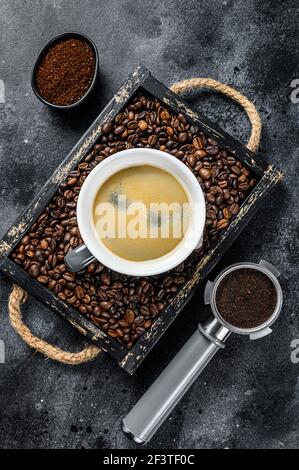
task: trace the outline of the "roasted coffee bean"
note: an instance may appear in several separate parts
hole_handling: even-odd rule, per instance
[[[154,134],[152,134],[148,139],[148,144],[152,147],[154,147],[157,142],[158,138],[158,136]]]
[[[230,199],[230,193],[228,189],[224,189],[223,192],[223,198],[226,200]]]
[[[117,335],[116,331],[111,330],[113,329],[108,329],[108,335],[112,337],[112,338],[116,338],[117,336]]]
[[[84,288],[83,290],[82,286],[76,286],[75,289],[75,294],[78,299],[82,299],[84,296]]]
[[[59,291],[58,296],[61,300],[66,301],[67,300],[67,296],[62,292],[60,292]]]
[[[110,284],[110,277],[109,273],[105,273],[101,274],[101,280],[104,285],[109,286]]]
[[[216,199],[215,196],[211,193],[207,193],[206,196],[206,198],[208,202],[213,204],[213,202],[214,204]]]
[[[144,322],[144,318],[141,314],[140,316],[137,316],[134,321],[135,324],[138,325],[142,325]]]
[[[118,301],[121,301],[122,297],[123,299],[123,294],[121,290],[117,290],[119,291],[116,291],[115,295],[115,299]]]
[[[79,310],[82,314],[86,314],[87,310],[86,306],[82,304],[82,305],[79,306]]]
[[[245,174],[241,174],[238,178],[238,183],[243,183],[247,181],[247,176]]]
[[[118,136],[119,135],[123,133],[125,129],[126,128],[122,125],[118,126],[114,129],[114,134]]]
[[[68,180],[67,182],[68,186],[75,186],[78,180],[76,177],[73,177],[69,179]]]
[[[101,309],[105,310],[109,310],[112,306],[112,303],[108,301],[103,301],[99,303],[99,304],[101,308]]]
[[[41,250],[47,250],[49,245],[48,241],[46,239],[42,239],[44,240],[41,240],[40,245]]]
[[[31,277],[36,278],[39,276],[40,268],[39,270],[39,265],[35,264],[32,264],[28,269],[28,271]]]
[[[70,281],[71,282],[75,280],[76,278],[76,277],[75,273],[70,272],[66,272],[63,274],[63,278],[67,281]]]
[[[93,314],[96,316],[100,316],[102,311],[100,307],[98,306],[93,309]]]
[[[37,281],[41,283],[42,284],[47,284],[49,279],[46,275],[40,275],[37,277]]]
[[[122,113],[118,113],[115,117],[114,120],[115,124],[120,125],[125,119],[125,114],[121,112]]]
[[[152,316],[155,317],[157,314],[158,316],[159,310],[156,304],[151,304],[150,307],[150,311]]]
[[[244,192],[248,191],[249,187],[250,187],[248,183],[241,183],[238,185],[238,189],[243,192]]]
[[[202,159],[206,157],[207,155],[206,151],[204,150],[196,150],[194,153],[194,154],[197,158]]]
[[[132,303],[137,304],[139,301],[140,300],[140,296],[136,295],[132,295],[129,297],[129,301]]]
[[[240,175],[241,173],[241,171],[236,165],[231,167],[231,171],[236,175]]]
[[[106,320],[110,320],[111,318],[110,314],[106,312],[102,312],[101,315],[103,318],[106,318]]]
[[[91,301],[91,297],[87,294],[85,294],[82,300],[82,301],[84,304],[88,304],[89,305]]]
[[[73,295],[67,299],[67,302],[72,305],[76,303],[77,299],[78,298],[74,295]]]
[[[152,324],[152,321],[149,319],[147,320],[143,323],[143,327],[146,329],[150,328]]]
[[[53,290],[56,284],[56,281],[54,279],[50,279],[52,280],[49,280],[48,285],[49,289]]]
[[[160,118],[163,120],[168,121],[170,118],[171,117],[169,113],[166,109],[162,108],[160,110]]]
[[[163,281],[164,286],[168,287],[172,284],[173,280],[171,276],[169,276],[169,275],[165,277]]]
[[[21,241],[21,245],[24,245],[25,246],[29,244],[30,242],[30,237],[27,235],[23,237]]]
[[[229,220],[230,218],[231,220],[232,214],[228,208],[226,207],[224,208],[223,209],[223,214],[225,218]]]
[[[224,218],[220,219],[217,223],[217,229],[221,230],[227,227],[229,223],[229,221],[227,219]]]
[[[207,146],[205,150],[206,150],[206,152],[210,155],[214,155],[218,154],[219,150],[219,148],[215,145],[211,145],[213,146]]]
[[[145,328],[144,328],[140,326],[139,325],[136,329],[136,333],[137,331],[138,335],[141,335],[145,332]]]
[[[211,177],[211,173],[209,169],[205,168],[201,168],[199,171],[199,175],[205,180],[207,180]]]
[[[125,314],[125,320],[130,324],[134,322],[135,316],[133,311],[129,309],[128,309]]]
[[[111,121],[107,122],[103,125],[102,130],[103,134],[106,135],[110,133],[113,129],[113,125]]]
[[[145,317],[150,315],[150,309],[146,306],[142,306],[140,309],[140,313],[144,316],[145,316]]]
[[[185,132],[180,132],[178,135],[178,142],[182,144],[186,142],[188,138],[188,134]]]
[[[238,214],[238,213],[240,209],[238,204],[233,204],[228,208],[230,212],[233,216],[237,214]]]
[[[144,120],[140,120],[138,123],[138,125],[139,129],[143,132],[147,130],[148,126],[147,122]]]
[[[35,259],[42,264],[44,263],[44,258],[43,253],[42,251],[38,249],[38,250],[35,251]]]
[[[195,137],[193,140],[193,145],[195,148],[195,149],[199,150],[203,149],[203,141],[201,137]]]

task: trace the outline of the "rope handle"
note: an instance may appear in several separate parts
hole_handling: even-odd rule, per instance
[[[28,345],[39,352],[43,354],[48,358],[52,359],[65,364],[75,365],[87,362],[98,356],[103,351],[95,346],[89,346],[83,349],[79,352],[74,353],[65,351],[55,346],[51,345],[45,341],[33,335],[27,326],[23,322],[20,306],[26,301],[28,295],[26,291],[18,285],[14,284],[10,295],[8,304],[9,316],[11,324],[15,330],[27,345]]]
[[[13,327],[26,344],[51,359],[65,364],[76,365],[84,363],[94,359],[102,353],[101,349],[95,346],[89,346],[76,353],[68,352],[50,344],[43,340],[33,335],[23,321],[20,307],[26,300],[28,295],[26,291],[15,283],[9,297],[8,307],[10,322]],[[191,79],[183,80],[172,85],[171,90],[176,93],[180,94],[196,88],[210,88],[218,92],[227,96],[239,104],[246,112],[252,126],[251,134],[246,147],[255,153],[259,146],[261,131],[261,122],[260,117],[253,103],[235,89],[214,79],[206,78],[193,78]]]
[[[252,127],[250,138],[246,146],[250,150],[255,153],[258,149],[260,141],[261,131],[261,120],[259,114],[254,105],[251,101],[231,86],[210,78],[190,78],[192,79],[183,80],[172,85],[171,90],[177,94],[181,94],[193,89],[200,88],[210,88],[230,98],[241,106],[245,111],[248,117]]]

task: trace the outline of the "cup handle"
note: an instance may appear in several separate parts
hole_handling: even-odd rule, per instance
[[[85,244],[81,244],[81,245],[75,248],[68,253],[64,258],[64,262],[68,270],[72,272],[78,272],[86,268],[90,264],[95,261],[95,257],[89,251]]]

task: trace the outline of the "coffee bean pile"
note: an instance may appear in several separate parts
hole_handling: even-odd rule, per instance
[[[143,95],[139,95],[111,122],[106,122],[102,128],[102,135],[92,150],[60,186],[57,193],[15,250],[13,256],[14,261],[23,267],[32,277],[55,293],[61,300],[74,307],[106,333],[130,349],[142,334],[149,329],[161,310],[171,302],[183,284],[191,277],[200,258],[210,247],[240,209],[240,205],[256,181],[252,177],[250,171],[239,161],[218,145],[216,141],[208,137],[195,126],[191,125],[182,114],[177,114],[165,108],[159,100]],[[185,262],[168,273],[157,276],[138,278],[123,275],[113,271],[98,263],[93,263],[81,274],[68,272],[64,263],[64,257],[69,251],[83,242],[77,225],[76,208],[78,197],[81,187],[89,173],[104,159],[124,149],[144,147],[154,148],[167,152],[185,163],[195,175],[205,194],[207,215],[203,249],[195,251]]]

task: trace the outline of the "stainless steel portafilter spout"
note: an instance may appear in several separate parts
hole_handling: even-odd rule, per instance
[[[131,436],[136,443],[142,444],[149,441],[186,392],[198,377],[219,349],[224,348],[226,339],[230,336],[230,330],[223,326],[212,316],[205,324],[197,326],[198,328],[172,360],[166,368],[123,420],[123,431]]]

